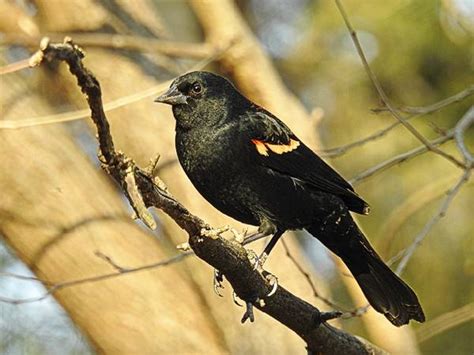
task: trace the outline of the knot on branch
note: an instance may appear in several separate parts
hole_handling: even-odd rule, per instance
[[[316,309],[313,314],[312,317],[312,321],[314,325],[316,328],[323,324],[324,323],[330,320],[340,318],[343,314],[344,313],[340,311],[322,312]]]

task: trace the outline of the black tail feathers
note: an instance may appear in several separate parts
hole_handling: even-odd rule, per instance
[[[388,320],[396,326],[400,326],[408,323],[412,319],[422,323],[426,320],[423,311],[416,295],[412,289],[402,280],[375,254],[367,253],[366,258],[367,272],[356,273],[352,270],[358,270],[360,266],[351,264],[351,262],[347,262],[346,264],[353,274],[355,278],[372,307],[379,312],[384,314]]]
[[[350,270],[358,283],[371,306],[377,311],[385,315],[388,320],[396,326],[400,326],[406,324],[412,319],[421,322],[425,322],[425,317],[422,308],[414,291],[389,268],[381,259],[355,224],[354,221],[345,233],[329,233],[328,229],[322,231],[320,227],[309,228],[308,231],[320,240],[323,244],[340,257]]]

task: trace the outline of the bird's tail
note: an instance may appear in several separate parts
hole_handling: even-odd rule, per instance
[[[335,224],[314,225],[307,230],[317,238],[334,253],[338,255],[350,270],[370,304],[375,310],[385,315],[388,320],[396,326],[400,326],[408,323],[411,318],[424,323],[425,318],[422,308],[414,291],[389,268],[381,259],[352,219],[348,214],[337,220]]]

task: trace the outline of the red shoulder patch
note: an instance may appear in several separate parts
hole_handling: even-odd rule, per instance
[[[259,140],[253,139],[251,141],[255,146],[259,154],[264,156],[268,156],[268,149],[266,146],[265,142]]]
[[[291,138],[289,144],[273,144],[264,142],[260,140],[252,139],[252,143],[254,144],[256,148],[258,153],[263,156],[268,156],[268,150],[276,154],[282,154],[290,152],[297,148],[300,144],[300,142]]]

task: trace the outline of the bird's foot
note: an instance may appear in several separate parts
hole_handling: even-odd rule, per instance
[[[265,262],[267,259],[268,255],[264,252],[259,256],[256,256],[254,263],[254,270],[263,270],[263,266]]]
[[[231,232],[233,236],[232,241],[233,241],[241,245],[243,244],[247,234],[247,230],[243,230],[245,231],[243,233],[239,233],[236,229],[232,228],[230,228],[230,232]]]
[[[219,297],[223,297],[219,290],[224,288],[223,284],[222,284],[224,280],[224,276],[219,270],[215,269],[214,270],[214,274],[213,283],[214,291]]]
[[[232,292],[232,297],[233,301],[237,306],[242,307],[242,304],[238,301],[237,297],[238,299],[237,293],[236,295],[235,291]]]
[[[227,225],[222,227],[217,228],[213,228],[209,229],[210,228],[205,228],[201,229],[201,235],[208,237],[212,239],[216,239],[224,233],[230,230],[230,226]]]

